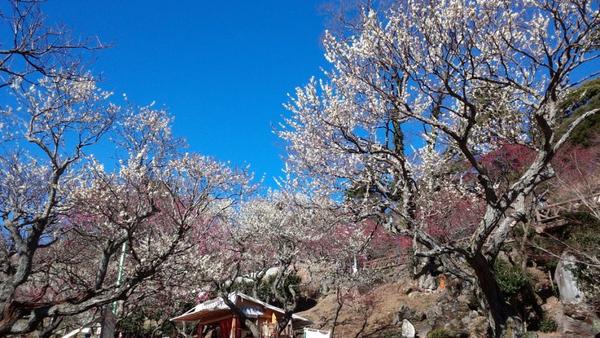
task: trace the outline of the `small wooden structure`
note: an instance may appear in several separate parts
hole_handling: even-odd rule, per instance
[[[239,316],[229,307],[221,297],[218,297],[199,304],[181,315],[171,319],[171,321],[185,325],[193,325],[195,328],[195,337],[204,338],[203,333],[207,327],[212,328],[211,333],[212,337],[225,338],[241,338],[252,337],[251,332],[247,329],[242,329]],[[228,299],[239,309],[243,312],[246,317],[254,321],[259,329],[261,338],[270,338],[270,337],[281,338],[293,337],[293,331],[304,327],[305,325],[310,324],[309,320],[294,314],[280,335],[277,329],[279,321],[283,320],[284,310],[275,306],[268,304],[250,296],[237,292],[229,293]]]
[[[375,271],[384,270],[388,269],[395,268],[405,265],[403,262],[404,255],[389,255],[391,256],[386,256],[379,258],[368,260],[363,263],[363,268],[366,269]]]
[[[600,204],[600,192],[596,192],[596,193],[568,200],[566,200],[556,203],[545,205],[539,205],[534,209],[536,222],[535,231],[538,233],[542,233],[548,230],[564,226],[570,223],[563,216],[569,213],[579,210],[582,206],[585,199],[595,204]]]

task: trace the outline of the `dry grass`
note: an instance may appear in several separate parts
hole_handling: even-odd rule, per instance
[[[440,292],[426,292],[414,291],[408,294],[406,292],[409,287],[415,288],[411,282],[403,281],[381,285],[363,294],[352,293],[346,298],[338,319],[336,330],[336,337],[378,337],[381,332],[400,328],[396,322],[399,308],[403,304],[418,313],[426,311],[428,307],[435,303],[440,296]],[[330,330],[333,324],[333,319],[338,302],[334,293],[320,299],[316,307],[299,314],[310,319],[315,323],[312,327]],[[418,329],[419,323],[413,323]]]

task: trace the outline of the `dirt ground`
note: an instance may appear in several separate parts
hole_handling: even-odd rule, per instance
[[[395,282],[381,285],[363,294],[356,291],[348,293],[343,299],[343,305],[339,315],[335,331],[335,337],[385,337],[400,331],[401,322],[397,319],[399,308],[404,305],[417,313],[424,313],[430,305],[435,303],[443,291],[430,291],[424,292],[417,290],[414,285],[404,282]],[[333,325],[333,321],[338,304],[336,294],[330,294],[319,300],[317,306],[298,314],[313,321],[313,327],[331,331]],[[419,331],[419,323],[413,323]]]

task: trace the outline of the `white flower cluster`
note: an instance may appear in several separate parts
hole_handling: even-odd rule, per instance
[[[435,1],[403,0],[382,14],[368,8],[362,11],[360,22],[347,37],[326,32],[324,39],[325,55],[331,67],[325,71],[325,80],[311,79],[305,87],[297,88],[286,107],[290,114],[278,133],[288,143],[288,166],[294,174],[327,193],[337,202],[350,201],[353,207],[363,204],[363,214],[381,213],[395,224],[414,225],[415,219],[425,214],[416,207],[417,201],[423,201],[441,191],[454,190],[459,197],[467,199],[486,199],[495,223],[502,218],[501,213],[493,211],[501,193],[507,193],[506,201],[513,203],[518,192],[503,192],[480,159],[506,144],[520,144],[547,154],[539,146],[557,141],[557,129],[565,115],[558,109],[560,100],[576,81],[571,77],[584,64],[599,57],[593,41],[599,20],[598,8],[588,1],[570,0],[552,2],[533,0],[453,0]],[[482,222],[482,233],[488,234],[488,221]]]

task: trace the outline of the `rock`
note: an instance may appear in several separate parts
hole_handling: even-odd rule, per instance
[[[559,302],[557,298],[553,296],[547,299],[545,304],[542,305],[542,309],[546,312],[550,312],[557,307]]]
[[[432,326],[433,327],[435,327],[438,321],[438,320],[442,319],[443,315],[444,315],[444,311],[442,307],[439,303],[433,305],[427,309],[426,314],[428,324]]]
[[[458,302],[469,305],[470,301],[469,296],[462,294],[456,298]]]
[[[587,304],[585,295],[580,286],[573,270],[577,269],[575,256],[565,251],[561,256],[556,269],[555,276],[555,280],[560,296],[560,304],[552,305],[549,298],[545,306],[553,316],[558,326],[558,330],[561,334],[582,337],[593,336],[599,333],[600,325],[596,325],[600,320],[594,310],[593,307]]]
[[[405,338],[413,338],[416,336],[416,332],[414,326],[408,320],[404,319],[402,322],[402,337]]]
[[[453,310],[457,312],[463,313],[467,314],[470,310],[470,308],[468,303],[461,302],[454,300],[452,302],[453,306]]]
[[[574,319],[579,320],[584,320],[589,317],[591,316],[591,311],[587,307],[574,304],[565,304],[563,308],[564,314]]]
[[[571,253],[563,252],[556,268],[555,277],[555,282],[558,288],[561,302],[564,304],[578,304],[583,302],[583,293],[578,285],[576,276],[574,275],[573,270],[576,269],[575,258]]]
[[[592,320],[592,331],[598,333],[595,335],[600,334],[600,318],[599,318]]]
[[[549,274],[537,268],[533,267],[527,267],[526,272],[533,282],[533,286],[536,293],[539,293],[548,290],[546,291],[552,292],[552,285]]]
[[[429,274],[425,274],[425,275],[420,276],[418,281],[419,287],[425,290],[432,291],[436,289],[437,289],[438,283],[437,278]]]
[[[414,319],[415,317],[415,311],[408,307],[408,306],[404,304],[402,305],[401,305],[398,311],[395,322],[397,324],[403,323],[404,320],[409,319]]]
[[[444,325],[444,328],[450,331],[456,331],[461,327],[461,323],[460,320],[456,319],[452,319]]]
[[[460,327],[464,327],[468,326],[468,325],[473,318],[470,317],[470,316],[466,316],[461,319],[461,324],[462,326]]]
[[[542,307],[549,317],[553,319],[557,324],[557,331],[560,336],[587,337],[592,337],[600,332],[599,328],[593,325],[598,321],[600,321],[592,309],[584,303],[578,304],[564,304],[560,302],[554,297],[550,297]]]
[[[593,318],[577,319],[566,314],[559,317],[559,320],[557,321],[559,332],[565,335],[569,335],[579,337],[594,337],[598,332],[595,331],[593,325]],[[583,318],[578,316],[576,317]]]
[[[471,320],[467,327],[467,331],[469,332],[471,338],[472,337],[488,337],[488,320],[486,317],[482,316],[477,316]]]

